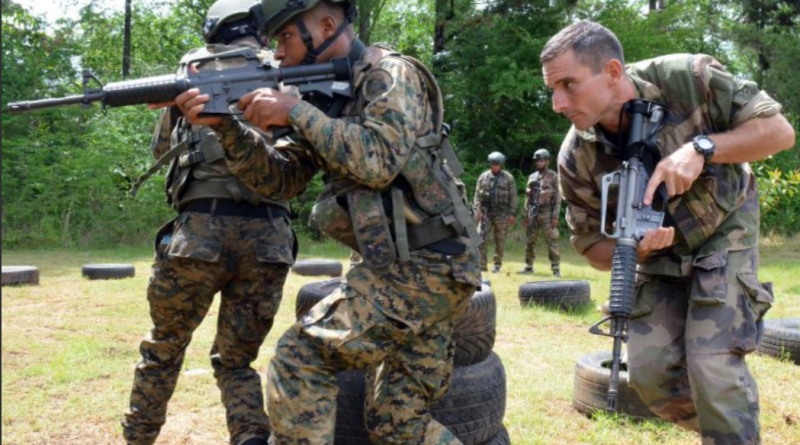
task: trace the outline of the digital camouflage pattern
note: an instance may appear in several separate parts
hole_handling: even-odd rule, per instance
[[[136,367],[129,411],[123,421],[125,441],[133,445],[153,444],[165,419],[167,406],[180,373],[185,352],[194,331],[206,315],[217,292],[222,292],[216,334],[210,356],[214,374],[221,392],[232,444],[237,445],[252,437],[268,437],[269,422],[264,409],[262,389],[259,374],[250,367],[271,327],[282,297],[282,289],[293,258],[293,234],[287,219],[244,218],[185,212],[159,232],[153,273],[148,288],[148,298],[153,329],[140,345],[142,360]]]
[[[494,232],[495,250],[492,263],[499,268],[503,262],[505,241],[509,227],[509,218],[515,215],[517,208],[517,193],[515,180],[512,174],[505,170],[501,170],[495,175],[488,169],[477,180],[473,203],[474,212],[483,215],[482,221],[479,221],[479,231],[483,241],[480,246],[481,264],[482,269],[486,269],[488,261],[487,257],[488,241]]]
[[[528,176],[526,188],[526,198],[523,208],[524,215],[529,219],[526,228],[527,239],[526,244],[525,258],[526,266],[532,268],[535,258],[535,247],[539,233],[544,232],[552,272],[560,271],[559,233],[558,226],[552,227],[552,220],[558,220],[560,216],[561,197],[558,190],[558,177],[555,171],[547,169],[543,175],[537,171]],[[536,199],[535,206],[532,200]]]
[[[269,366],[267,397],[275,444],[329,444],[333,442],[335,418],[336,371],[353,368],[366,369],[373,383],[365,417],[366,428],[383,443],[459,444],[450,432],[430,418],[427,407],[445,392],[452,363],[451,338],[454,318],[462,311],[479,281],[477,249],[467,242],[464,254],[450,256],[424,249],[411,251],[408,262],[394,258],[384,267],[365,260],[351,267],[340,290],[323,300],[279,340],[276,354]],[[382,48],[368,48],[354,67],[354,99],[344,111],[345,118],[333,119],[304,101],[292,108],[289,120],[299,135],[270,147],[240,123],[230,118],[217,127],[232,171],[261,194],[300,189],[321,168],[325,173],[326,186],[314,209],[313,223],[337,240],[366,256],[389,247],[390,238],[374,237],[375,246],[359,246],[351,227],[380,233],[391,217],[361,200],[351,201],[354,191],[365,197],[370,191],[388,191],[414,154],[416,139],[434,130],[434,118],[424,79],[412,63]],[[405,192],[403,197],[411,214],[424,214],[417,197]],[[444,205],[428,196],[430,206]]]
[[[223,403],[232,445],[238,445],[253,437],[268,438],[270,428],[265,409],[260,377],[251,365],[272,325],[282,297],[283,286],[294,257],[295,239],[287,218],[249,218],[182,212],[175,220],[160,230],[156,238],[156,257],[147,293],[153,327],[149,335],[140,345],[142,360],[136,368],[129,409],[123,421],[123,436],[129,445],[153,444],[166,418],[167,405],[179,377],[185,352],[194,331],[205,317],[216,293],[222,292],[216,334],[210,357]],[[220,154],[220,158],[206,157],[206,161],[188,166],[180,165],[180,158],[174,159],[170,174],[176,177],[193,177],[190,186],[182,193],[191,193],[192,199],[247,199],[252,192],[230,172],[223,157],[224,151],[215,140],[205,139],[206,144],[216,143]],[[163,113],[155,132],[151,149],[157,158],[163,156],[177,141],[177,114],[169,108]],[[255,198],[255,202],[268,202],[285,207],[288,194]],[[210,52],[234,48],[216,45],[208,48]],[[214,153],[213,147],[206,146],[205,153]],[[196,129],[208,133],[208,127]]]
[[[687,192],[670,200],[667,208],[676,225],[676,246],[641,263],[636,305],[629,343],[629,371],[633,385],[655,413],[687,427],[700,430],[705,444],[760,444],[758,425],[758,402],[756,384],[746,367],[744,355],[754,350],[761,317],[772,301],[772,297],[757,281],[760,209],[753,175],[748,164],[709,164]],[[661,102],[670,110],[657,142],[663,158],[698,135],[727,131],[751,119],[772,116],[780,111],[780,105],[750,81],[736,80],[711,56],[682,54],[662,57],[630,65],[626,71],[640,98]],[[602,175],[618,168],[620,161],[612,154],[614,146],[595,130],[579,132],[572,128],[564,141],[558,160],[561,190],[567,203],[567,219],[575,248],[582,253],[604,237],[600,233],[600,183]],[[615,221],[616,202],[609,202],[609,221]]]

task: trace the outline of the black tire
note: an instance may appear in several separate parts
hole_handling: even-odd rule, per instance
[[[2,286],[13,285],[38,285],[40,276],[38,268],[31,266],[2,266]]]
[[[431,411],[432,416],[457,436],[464,445],[478,445],[485,444],[500,445],[507,442],[494,442],[502,433],[502,420],[505,412],[506,390],[505,370],[498,356],[493,353],[485,361],[471,366],[455,368],[449,391],[439,402],[432,406]],[[364,371],[347,371],[339,374],[339,393],[337,397],[337,419],[335,445],[366,445],[370,444],[363,422],[363,409],[365,393]]]
[[[484,361],[492,351],[495,342],[496,332],[496,299],[491,289],[484,286],[481,290],[475,292],[469,301],[466,311],[457,320],[453,333],[453,341],[455,345],[455,351],[454,362],[455,366],[469,366]]]
[[[332,293],[341,286],[341,280],[337,278],[334,279],[314,282],[302,286],[297,295],[295,308],[296,316],[298,320],[303,316],[315,305],[321,300]]]
[[[508,432],[505,426],[501,425],[501,429],[496,436],[483,444],[484,445],[511,445],[510,437]]]
[[[466,310],[456,322],[453,333],[453,341],[455,345],[454,366],[468,366],[485,360],[491,352],[495,342],[496,332],[496,299],[491,289],[487,288],[474,293],[470,299]],[[329,295],[340,286],[340,279],[334,279],[309,283],[301,288],[297,296],[295,309],[298,320],[322,299]]]
[[[86,278],[90,280],[119,279],[135,277],[135,267],[131,264],[87,264],[82,267],[82,275]]]
[[[589,282],[584,280],[561,280],[557,281],[545,281],[524,283],[519,288],[519,299],[522,306],[534,305],[552,306],[568,310],[573,309],[581,309],[587,307],[591,302],[591,292]]]
[[[610,376],[609,364],[612,356],[610,350],[583,355],[578,361],[575,367],[573,405],[578,411],[586,415],[590,416],[596,412],[606,410],[608,387]],[[628,386],[627,364],[623,363],[619,376],[617,407],[616,412],[637,419],[655,418],[657,416],[649,410],[634,389]]]
[[[291,270],[298,275],[309,276],[325,276],[336,277],[341,276],[343,268],[341,262],[332,260],[315,259],[305,260],[296,261]]]
[[[800,318],[777,319],[765,320],[765,326],[764,333],[758,348],[760,353],[780,358],[787,357],[794,363],[800,365]]]

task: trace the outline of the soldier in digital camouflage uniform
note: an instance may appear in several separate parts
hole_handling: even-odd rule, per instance
[[[270,146],[235,119],[210,119],[197,117],[208,97],[190,89],[175,101],[197,123],[212,124],[221,136],[232,171],[263,194],[294,186],[293,181],[306,180],[322,169],[326,185],[312,212],[311,223],[326,234],[359,252],[363,259],[348,271],[342,287],[319,303],[280,338],[269,369],[267,397],[275,444],[333,444],[337,387],[336,372],[357,368],[368,370],[364,424],[374,442],[397,444],[459,444],[452,433],[430,417],[429,408],[447,390],[452,368],[452,330],[457,317],[480,282],[475,225],[465,201],[461,199],[453,176],[461,172],[459,163],[442,132],[442,98],[433,76],[420,62],[380,47],[365,48],[353,33],[354,5],[346,1],[310,1],[264,0],[265,33],[277,43],[275,55],[284,67],[348,56],[353,64],[353,97],[339,118],[332,118],[305,101],[265,88],[243,97],[239,104],[246,118],[263,128],[291,125],[297,134]]]
[[[232,175],[225,162],[223,150],[210,128],[190,125],[175,107],[164,112],[154,135],[152,151],[159,160],[155,167],[170,164],[167,185],[168,200],[180,215],[160,230],[156,238],[156,256],[148,292],[153,329],[140,346],[142,360],[136,368],[129,409],[123,421],[123,435],[128,444],[141,445],[154,443],[165,420],[168,402],[173,393],[192,334],[205,317],[217,292],[222,292],[216,334],[210,354],[211,362],[225,408],[231,444],[265,445],[270,431],[259,374],[251,366],[272,324],[281,300],[283,286],[294,257],[295,240],[287,215],[289,193],[279,191],[266,197],[254,192]],[[264,53],[254,24],[248,15],[253,0],[220,0],[209,9],[203,32],[208,46],[188,53],[179,69],[186,70],[186,60],[207,54],[248,47]],[[221,68],[203,65],[199,70]]]
[[[560,277],[560,262],[558,222],[560,212],[561,198],[558,187],[558,176],[556,172],[547,168],[550,158],[550,152],[542,148],[536,151],[533,157],[537,170],[528,177],[526,189],[526,198],[523,208],[527,239],[525,257],[526,266],[518,274],[532,274],[535,257],[535,245],[540,232],[544,232],[552,272],[555,277]]]
[[[745,355],[755,350],[762,328],[762,317],[774,298],[758,281],[759,208],[755,178],[748,164],[794,145],[794,131],[780,112],[780,105],[749,81],[734,79],[714,58],[704,55],[669,55],[625,66],[621,46],[612,32],[593,22],[580,22],[562,30],[548,42],[541,54],[546,85],[553,91],[553,110],[568,117],[574,125],[562,145],[558,160],[561,190],[568,205],[567,218],[575,248],[597,269],[610,270],[614,242],[600,234],[600,203],[601,177],[619,167],[617,140],[626,140],[626,120],[619,127],[621,106],[635,97],[663,103],[668,109],[665,127],[656,140],[662,159],[656,165],[645,194],[644,205],[650,205],[656,187],[664,182],[669,197],[665,227],[649,231],[640,242],[635,309],[629,330],[628,353],[630,382],[650,409],[663,418],[700,433],[704,444],[760,444],[758,388],[746,365]],[[617,203],[607,205],[613,222]]]
[[[479,232],[483,241],[480,247],[481,263],[481,269],[486,271],[488,262],[487,255],[487,246],[490,234],[494,232],[495,246],[495,253],[493,259],[493,273],[500,272],[504,255],[505,240],[509,227],[514,225],[517,206],[517,193],[515,180],[511,172],[501,169],[506,157],[500,152],[494,152],[489,155],[490,169],[481,174],[477,181],[473,202],[473,206],[479,225]]]

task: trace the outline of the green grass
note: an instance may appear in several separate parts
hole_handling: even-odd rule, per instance
[[[153,254],[148,249],[118,249],[111,251],[3,251],[3,265],[36,265],[41,271],[41,286],[2,289],[2,442],[6,444],[117,444],[121,442],[119,421],[127,404],[134,367],[139,359],[138,343],[150,326],[145,292]],[[488,276],[498,300],[497,339],[495,349],[503,361],[507,373],[508,396],[505,423],[515,444],[697,444],[698,437],[667,423],[652,421],[636,423],[622,417],[603,416],[587,419],[571,407],[573,368],[579,355],[610,348],[611,340],[590,335],[586,328],[599,317],[594,309],[569,314],[546,308],[519,308],[517,286],[526,281],[551,279],[545,257],[540,258],[533,277],[514,274],[522,267],[520,243],[511,241],[502,274]],[[208,362],[217,311],[216,303],[189,346],[184,370],[208,370],[181,376],[159,444],[219,444],[227,441],[224,413]],[[748,361],[760,387],[764,444],[800,444],[800,365],[752,354]],[[800,315],[800,268],[800,239],[764,239],[762,249],[761,281],[773,281],[777,300],[767,317],[780,318]],[[291,274],[285,286],[283,306],[255,364],[263,377],[277,337],[292,323],[295,297],[300,287],[316,279]],[[590,280],[595,307],[607,298],[609,276],[588,267],[564,241],[562,245],[562,271],[565,279]],[[97,262],[124,262],[136,264],[137,278],[117,281],[88,281],[80,277],[80,266]],[[327,257],[347,262],[348,252],[332,243],[301,241],[302,258]]]

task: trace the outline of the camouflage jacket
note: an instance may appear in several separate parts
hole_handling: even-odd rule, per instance
[[[558,175],[554,170],[547,169],[544,175],[537,171],[528,176],[526,188],[526,199],[523,207],[525,215],[529,217],[546,212],[550,213],[550,219],[558,219],[561,202],[558,185]],[[535,212],[532,212],[532,200],[535,196],[537,199]]]
[[[483,214],[500,217],[509,217],[516,214],[517,207],[517,192],[515,179],[512,174],[505,170],[500,170],[497,175],[493,174],[490,170],[486,170],[478,179],[474,196],[473,205],[475,212],[482,212]]]
[[[780,112],[780,106],[753,82],[734,79],[718,61],[707,55],[678,54],[638,62],[627,67],[627,76],[634,85],[637,97],[662,103],[669,109],[664,128],[658,135],[657,144],[663,159],[697,135],[728,131],[751,119],[771,116]],[[687,192],[670,200],[667,209],[675,223],[677,243],[673,250],[680,255],[703,254],[713,251],[748,248],[757,244],[760,219],[754,177],[748,164],[712,164],[705,165],[704,171]],[[567,221],[572,234],[571,241],[578,252],[582,253],[605,237],[600,233],[601,182],[603,175],[617,169],[621,161],[612,154],[614,146],[597,127],[584,132],[578,131],[573,126],[565,138],[559,153],[558,164],[561,190],[567,203]],[[610,198],[608,222],[614,222],[616,202]]]

